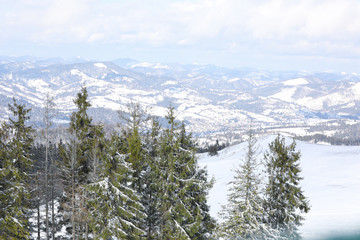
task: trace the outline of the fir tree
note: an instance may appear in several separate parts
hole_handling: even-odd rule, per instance
[[[259,239],[273,239],[274,236],[268,226],[262,222],[265,212],[263,208],[263,200],[261,194],[260,175],[258,172],[259,163],[257,159],[258,152],[257,141],[250,127],[248,134],[246,153],[245,158],[235,172],[234,180],[231,183],[230,192],[228,195],[228,204],[223,206],[220,215],[224,221],[220,226],[220,235],[230,239],[250,239],[254,240]]]
[[[267,217],[266,221],[271,227],[273,229],[279,232],[278,239],[301,239],[298,229],[303,218],[300,212],[307,213],[310,209],[308,201],[299,185],[301,180],[304,178],[300,177],[301,170],[299,165],[300,157],[300,152],[295,151],[296,144],[294,140],[289,146],[285,146],[285,138],[278,135],[276,139],[269,144],[269,151],[265,154],[266,168],[268,179],[266,190],[265,209],[267,213]]]
[[[3,125],[0,131],[1,143],[0,158],[1,167],[0,176],[1,180],[0,193],[1,206],[0,215],[0,236],[5,239],[27,239],[29,235],[28,223],[29,205],[29,201],[30,193],[28,183],[28,172],[32,165],[29,151],[33,142],[33,130],[31,126],[26,126],[26,121],[30,118],[29,113],[31,109],[27,109],[24,105],[18,104],[14,98],[13,106],[9,104],[9,109],[15,117],[9,119],[9,124]]]

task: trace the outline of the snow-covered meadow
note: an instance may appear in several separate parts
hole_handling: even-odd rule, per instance
[[[305,240],[323,239],[332,236],[342,236],[350,234],[360,234],[360,147],[356,146],[336,146],[313,144],[305,142],[297,141],[297,148],[301,153],[301,161],[302,175],[304,178],[301,183],[305,195],[310,201],[311,209],[309,213],[305,215],[306,218],[303,225],[300,230]],[[217,214],[223,204],[227,203],[227,183],[232,180],[234,173],[232,170],[239,165],[240,161],[244,157],[246,142],[238,145],[232,146],[223,150],[216,156],[210,157],[207,153],[199,154],[199,162],[201,166],[206,166],[210,176],[215,178],[215,184],[209,195],[209,203],[211,207],[211,213],[214,217],[219,218]],[[259,161],[263,158],[263,154],[268,148],[268,143],[274,140],[276,136],[269,136],[258,140],[259,148],[260,153],[258,157]],[[292,139],[287,138],[287,143],[290,144]]]

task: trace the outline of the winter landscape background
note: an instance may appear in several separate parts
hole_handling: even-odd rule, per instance
[[[359,146],[332,146],[325,140],[334,139],[357,143],[358,136],[360,92],[359,93],[360,76],[354,73],[318,72],[279,72],[250,69],[239,69],[223,68],[212,65],[189,65],[139,62],[131,59],[121,59],[111,62],[89,62],[78,58],[75,63],[62,62],[58,59],[42,59],[30,58],[20,59],[3,57],[0,65],[1,85],[0,93],[1,103],[1,116],[4,121],[8,116],[7,104],[14,97],[34,110],[30,121],[41,129],[42,111],[45,93],[50,92],[55,99],[58,112],[54,122],[60,127],[68,122],[70,113],[75,109],[73,102],[75,93],[84,85],[88,88],[90,101],[93,107],[89,110],[95,120],[113,126],[119,121],[117,110],[126,111],[127,104],[135,102],[148,109],[150,113],[163,118],[170,103],[175,106],[176,114],[180,119],[184,119],[202,147],[208,144],[213,144],[215,140],[232,145],[213,157],[205,153],[199,155],[200,165],[208,168],[210,177],[214,177],[216,182],[208,197],[212,215],[217,218],[220,205],[226,204],[227,185],[232,179],[234,167],[239,164],[245,153],[243,140],[250,122],[260,139],[259,143],[263,151],[275,137],[266,135],[277,133],[299,138],[307,137],[312,143],[298,141],[297,149],[301,151],[301,164],[303,180],[302,186],[311,203],[311,210],[300,230],[305,239],[322,239],[329,236],[360,233],[360,208],[358,208],[360,183],[358,172],[360,165],[358,158],[360,151]],[[262,153],[257,158],[263,158]]]

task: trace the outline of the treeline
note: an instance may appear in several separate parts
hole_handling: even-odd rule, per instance
[[[312,141],[315,143],[320,143],[318,142],[324,143],[328,143],[331,145],[336,145],[355,146],[359,146],[360,144],[360,139],[358,138],[341,138],[339,137],[329,136],[322,134],[313,134],[315,135],[303,136],[297,136],[296,139],[298,139],[302,141]]]
[[[198,147],[197,149],[197,153],[205,153],[207,152],[210,156],[214,156],[218,154],[218,151],[220,151],[224,149],[229,146],[230,146],[230,142],[219,144],[218,138],[215,143],[216,144],[207,144],[203,147]]]
[[[209,207],[206,201],[208,192],[212,185],[212,181],[208,181],[207,171],[199,167],[195,156],[196,150],[195,142],[190,134],[186,132],[184,123],[176,121],[173,107],[169,107],[166,118],[167,124],[163,128],[155,117],[148,116],[138,105],[133,105],[129,110],[130,114],[122,117],[128,123],[121,130],[112,132],[110,137],[105,137],[103,126],[99,124],[94,124],[88,113],[90,105],[86,88],[82,88],[74,100],[77,110],[72,113],[66,139],[54,144],[49,137],[49,131],[55,113],[52,99],[47,97],[44,117],[43,144],[34,144],[34,129],[25,123],[30,117],[30,110],[15,101],[8,107],[14,116],[0,126],[0,239],[210,239],[216,225],[209,213]]]

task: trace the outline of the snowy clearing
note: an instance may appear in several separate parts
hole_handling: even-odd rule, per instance
[[[319,145],[298,141],[296,149],[301,151],[301,164],[303,180],[301,184],[303,188],[305,196],[310,200],[311,209],[309,213],[305,215],[306,219],[300,229],[301,233],[305,240],[323,239],[330,236],[345,234],[360,234],[360,176],[359,172],[360,168],[360,147],[348,146],[333,146]],[[232,170],[239,165],[239,161],[243,158],[245,150],[246,143],[242,143],[225,149],[219,152],[218,156],[210,157],[207,153],[199,154],[199,162],[201,166],[207,166],[210,177],[214,176],[216,181],[209,195],[209,203],[211,207],[211,214],[218,219],[218,212],[222,205],[226,204],[227,200],[227,183],[231,181],[234,174]],[[268,149],[268,144],[275,139],[275,136],[269,136],[258,141],[262,153]],[[260,153],[258,158],[263,159],[263,154]],[[291,139],[287,138],[287,144],[291,143]]]

